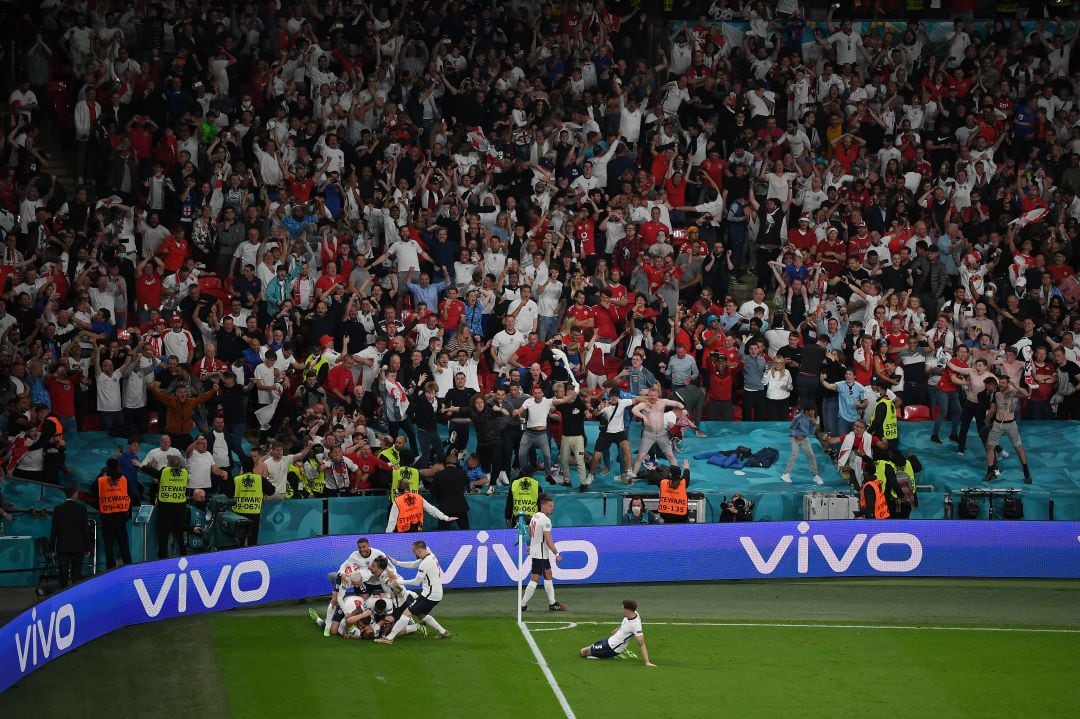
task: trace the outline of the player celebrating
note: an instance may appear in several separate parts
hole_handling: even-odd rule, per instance
[[[325,617],[321,619],[314,608],[309,608],[308,613],[311,619],[324,628],[324,636],[329,637],[332,632],[332,618],[337,607],[335,600],[335,594],[342,588],[347,590],[355,586],[349,579],[351,574],[357,570],[370,570],[372,564],[378,557],[387,557],[383,552],[370,546],[369,539],[361,537],[357,541],[357,550],[350,554],[337,571],[328,574],[328,579],[333,586],[331,597],[326,610]],[[359,589],[360,594],[369,595],[382,593],[377,579],[373,579],[371,584],[362,584]]]
[[[417,569],[417,575],[413,579],[402,581],[404,585],[418,584],[421,588],[419,595],[401,614],[387,637],[376,639],[376,643],[392,645],[395,639],[405,628],[414,616],[437,632],[437,638],[444,639],[452,635],[433,618],[430,613],[443,598],[443,590],[441,578],[441,570],[437,558],[430,551],[424,541],[415,541],[412,546],[416,561],[394,561],[397,566]]]
[[[530,580],[523,594],[521,608],[524,612],[537,587],[537,582],[542,574],[544,579],[544,589],[548,599],[550,611],[564,611],[568,608],[556,601],[552,578],[551,559],[558,563],[560,556],[551,537],[552,523],[550,517],[553,511],[554,501],[550,495],[542,495],[538,503],[539,511],[530,519],[529,530],[530,537],[529,554],[532,563]]]
[[[641,618],[637,611],[637,602],[633,600],[622,601],[623,617],[621,624],[609,637],[598,640],[589,646],[583,647],[580,651],[580,656],[587,659],[600,659],[620,656],[626,649],[631,638],[636,638],[646,667],[657,666],[650,661],[642,627]]]

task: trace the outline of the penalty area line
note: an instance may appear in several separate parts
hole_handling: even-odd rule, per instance
[[[518,626],[533,655],[540,667],[549,685],[560,705],[567,719],[577,719],[565,695],[556,680],[546,660],[531,634],[529,628],[525,622],[519,622]]]
[[[730,627],[789,628],[914,631],[996,632],[1014,633],[1080,634],[1080,629],[1052,628],[957,626],[876,625],[855,624],[805,623],[726,622],[655,622],[649,621],[648,626],[705,627]],[[561,631],[573,629],[578,626],[609,625],[613,622],[589,621],[566,622],[535,620],[527,623],[541,625],[560,625],[547,628],[538,628],[533,631]]]

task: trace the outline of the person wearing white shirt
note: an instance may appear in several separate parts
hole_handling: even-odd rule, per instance
[[[405,561],[395,560],[396,566],[417,569],[417,574],[414,579],[402,581],[402,585],[419,585],[418,596],[409,607],[404,610],[388,635],[384,638],[375,639],[376,643],[392,645],[395,639],[415,617],[436,631],[438,638],[447,638],[452,635],[432,617],[431,613],[443,598],[442,571],[437,558],[428,548],[424,541],[415,541],[412,546],[416,561]]]
[[[834,46],[836,53],[836,61],[838,65],[856,65],[860,49],[866,55],[861,35],[853,31],[851,20],[845,19],[838,31],[832,23],[831,16],[831,10],[827,20],[828,28],[834,32],[825,39],[818,38],[817,43],[826,46]]]
[[[97,409],[101,416],[103,428],[112,436],[118,436],[122,433],[123,425],[121,380],[123,376],[122,369],[127,369],[127,364],[122,368],[115,368],[111,358],[100,359],[100,348],[96,346],[93,355],[93,360],[96,373],[96,389]]]
[[[519,290],[520,296],[511,302],[507,310],[507,317],[514,317],[516,321],[516,326],[520,327],[523,333],[529,333],[537,331],[537,320],[539,313],[537,303],[531,299],[532,288],[528,285],[522,285]]]
[[[607,638],[600,639],[580,650],[580,655],[587,659],[602,659],[616,657],[623,653],[627,648],[631,639],[635,639],[640,649],[645,667],[656,667],[650,660],[643,632],[641,618],[637,611],[637,602],[633,600],[622,601],[623,617],[619,627]]]
[[[214,458],[207,448],[207,441],[205,437],[199,435],[187,449],[188,489],[200,489],[209,490],[213,485],[213,480],[215,476],[222,480],[227,478],[227,473],[215,466]]]
[[[509,361],[513,355],[527,340],[526,334],[517,330],[516,318],[509,316],[505,320],[505,329],[497,333],[491,340],[491,351],[495,366],[495,371],[502,376],[507,376],[511,369]]]
[[[552,538],[552,523],[550,518],[554,508],[554,500],[547,494],[540,498],[538,505],[539,511],[531,517],[528,529],[530,538],[529,555],[531,561],[530,579],[522,595],[521,609],[525,610],[537,587],[538,580],[543,576],[544,591],[551,611],[565,611],[566,607],[556,601],[551,565],[553,560],[557,563],[562,559]]]
[[[149,450],[138,466],[140,467],[146,467],[152,470],[160,470],[168,466],[168,461],[170,457],[175,457],[180,460],[181,467],[186,466],[186,459],[179,449],[172,447],[171,442],[171,437],[167,434],[162,434],[159,441],[159,446]]]

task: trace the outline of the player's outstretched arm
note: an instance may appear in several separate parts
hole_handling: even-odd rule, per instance
[[[645,640],[643,635],[638,635],[636,638],[641,651],[641,652],[645,667],[657,667],[650,660]]]

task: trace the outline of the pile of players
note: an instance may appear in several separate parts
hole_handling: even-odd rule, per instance
[[[327,637],[336,635],[346,639],[365,639],[391,645],[398,636],[412,634],[418,631],[428,637],[428,628],[433,629],[440,640],[452,635],[429,614],[442,598],[441,570],[437,559],[422,540],[413,543],[415,559],[407,561],[395,560],[371,546],[367,538],[359,538],[356,549],[338,569],[327,576],[333,588],[325,614],[322,618],[314,608],[309,609],[309,615]],[[417,569],[416,578],[403,580],[394,570],[400,567]],[[420,585],[415,592],[406,587],[413,584]]]

